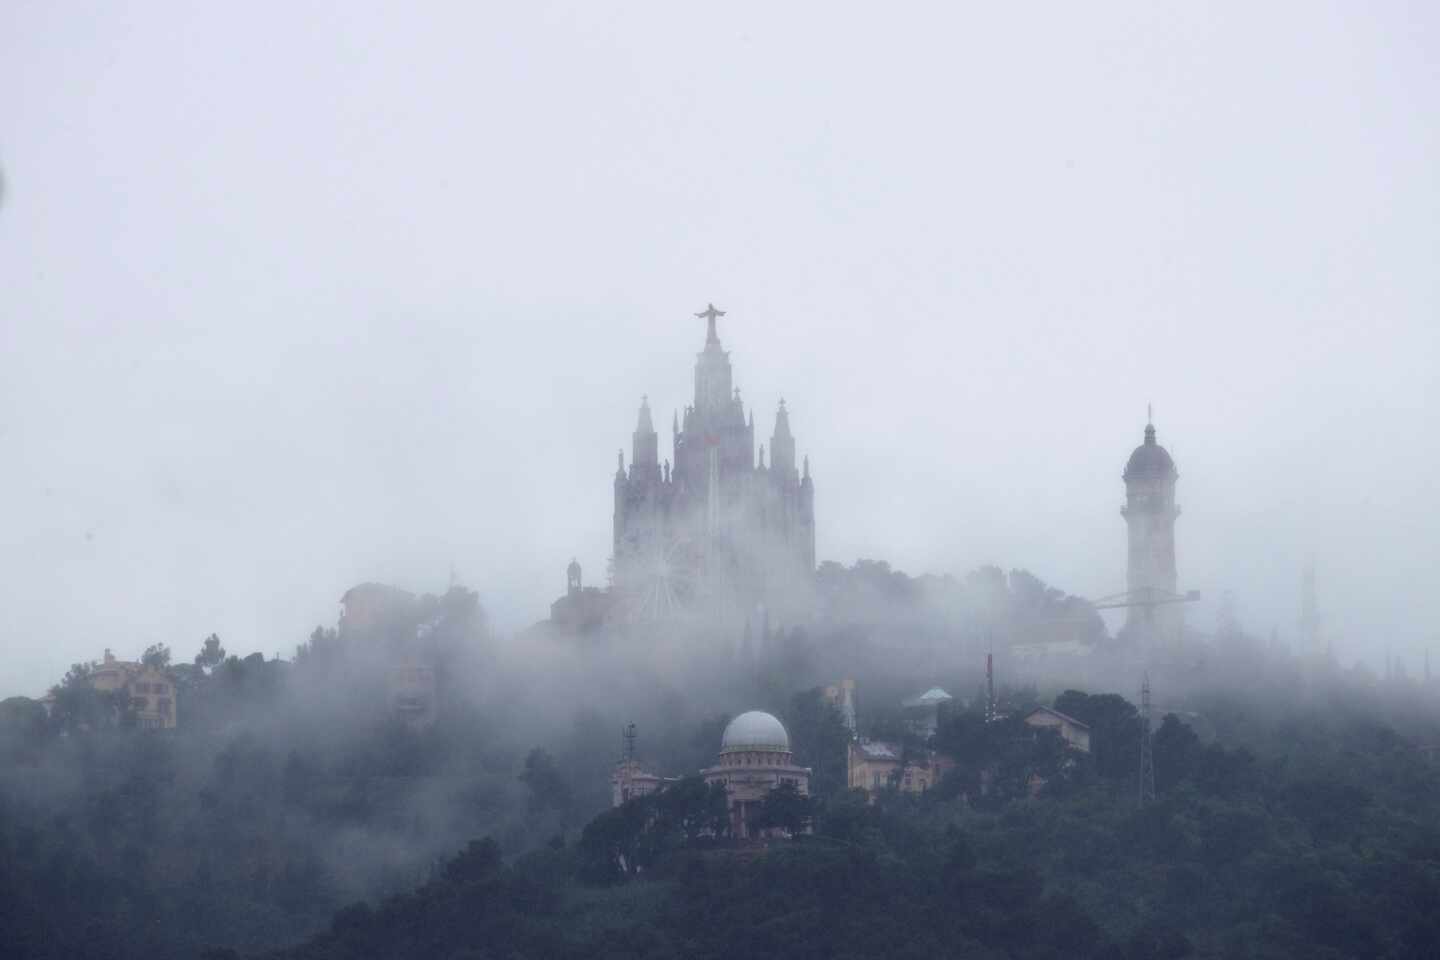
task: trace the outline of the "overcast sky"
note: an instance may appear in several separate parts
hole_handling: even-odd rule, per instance
[[[670,411],[686,402],[707,300],[728,311],[719,331],[766,440],[782,395],[815,476],[820,559],[885,558],[911,574],[1016,565],[1090,598],[1124,589],[1123,463],[1143,432],[1146,402],[1178,466],[1180,584],[1206,592],[1191,621],[1211,630],[1215,599],[1230,591],[1248,628],[1294,640],[1303,560],[1316,557],[1322,612],[1342,658],[1382,658],[1387,643],[1416,671],[1427,639],[1440,651],[1440,482],[1440,11],[1431,3],[963,4],[585,4],[127,4],[6,1],[0,21],[0,645],[0,694],[39,694],[73,662],[165,641],[188,660],[212,630],[235,652],[290,653],[316,623],[334,623],[342,590],[365,579],[441,591],[453,565],[507,632],[546,616],[572,554],[603,582],[616,448],[628,445],[640,394],[649,393],[668,454]]]

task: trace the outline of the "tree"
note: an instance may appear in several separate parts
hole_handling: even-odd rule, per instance
[[[16,696],[0,701],[0,759],[35,759],[38,755],[38,750],[50,731],[49,719],[43,704],[26,697]]]
[[[553,809],[559,812],[563,820],[569,812],[572,802],[572,792],[560,771],[553,757],[545,750],[537,747],[531,750],[525,761],[524,769],[519,778],[529,788],[529,804],[532,812],[542,812],[547,809]]]
[[[171,653],[169,647],[162,643],[155,643],[146,648],[141,658],[142,664],[152,669],[163,670],[168,666],[171,660]]]
[[[845,788],[847,781],[847,751],[850,740],[850,732],[837,708],[823,698],[821,687],[796,693],[791,700],[791,708],[787,716],[787,724],[797,763],[812,768],[811,789],[817,796],[828,796]]]
[[[754,825],[761,829],[780,828],[793,836],[803,833],[813,819],[813,803],[810,797],[801,794],[794,782],[786,781],[769,791],[762,803]]]
[[[718,837],[728,831],[727,800],[724,787],[720,783],[708,784],[700,776],[691,776],[669,785],[654,797],[660,828],[678,831],[686,844],[694,843],[705,832]]]
[[[1096,772],[1109,779],[1121,779],[1134,776],[1137,768],[1140,745],[1141,727],[1138,712],[1135,706],[1117,694],[1088,695],[1080,691],[1068,690],[1055,699],[1054,709],[1084,722],[1091,728],[1092,755]]]
[[[76,663],[71,666],[60,684],[50,690],[53,700],[51,722],[58,731],[69,733],[121,723],[130,712],[130,699],[126,690],[98,691],[93,684],[95,665],[91,663]]]
[[[226,653],[217,634],[213,633],[204,640],[201,650],[194,659],[195,665],[203,669],[207,674],[226,660]]]
[[[1191,777],[1199,762],[1202,749],[1198,737],[1190,727],[1182,722],[1173,714],[1166,714],[1153,738],[1157,788],[1160,793],[1167,793],[1182,781]]]

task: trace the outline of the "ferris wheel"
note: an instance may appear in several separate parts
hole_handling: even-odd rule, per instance
[[[696,545],[689,538],[669,538],[648,543],[639,548],[630,561],[631,571],[625,588],[627,619],[633,622],[661,622],[687,618],[692,615],[699,600],[701,581],[700,570],[702,557]]]

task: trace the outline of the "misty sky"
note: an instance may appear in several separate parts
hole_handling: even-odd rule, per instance
[[[728,311],[719,330],[767,442],[780,396],[814,469],[820,559],[884,558],[911,573],[1019,566],[1090,598],[1124,589],[1123,466],[1153,400],[1159,437],[1178,460],[1180,585],[1206,592],[1190,621],[1213,629],[1216,599],[1231,590],[1246,627],[1294,641],[1303,560],[1316,557],[1323,615],[1342,659],[1382,660],[1387,643],[1416,671],[1427,638],[1440,650],[1440,373],[1440,9],[1428,3],[905,5],[460,4],[126,4],[7,1],[0,13],[0,163],[0,695],[43,692],[74,661],[166,641],[186,660],[212,630],[235,652],[290,653],[316,623],[334,623],[342,590],[365,579],[441,591],[453,565],[507,632],[546,616],[572,554],[603,582],[616,448],[627,447],[641,393],[650,394],[668,456],[670,412],[687,401],[707,300]]]

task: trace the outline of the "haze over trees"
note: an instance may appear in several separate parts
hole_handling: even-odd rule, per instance
[[[21,697],[0,703],[0,938],[16,957],[180,957],[278,954],[289,957],[905,956],[1120,957],[1423,956],[1440,943],[1440,770],[1420,748],[1440,742],[1435,688],[1340,671],[1310,681],[1294,657],[1247,638],[1237,618],[1223,642],[1254,651],[1239,675],[1224,657],[1186,660],[1184,685],[1167,681],[1152,727],[1158,802],[1138,808],[1136,780],[1142,721],[1133,697],[1045,679],[1000,680],[997,721],[985,720],[981,648],[1081,603],[1025,574],[983,570],[965,578],[914,578],[870,562],[821,570],[823,613],[809,629],[776,627],[743,663],[707,636],[682,637],[661,671],[645,643],[614,636],[590,651],[562,642],[520,651],[496,643],[474,592],[399,598],[375,619],[316,628],[290,661],[228,654],[215,635],[169,661],[184,721],[177,731],[136,730],[120,699],[92,688],[80,663],[57,685],[51,711]],[[786,721],[797,762],[813,769],[810,798],[778,790],[763,806],[764,821],[798,836],[763,848],[739,846],[728,836],[723,794],[693,775],[713,760],[725,720],[738,706],[770,709]],[[846,789],[845,751],[851,734],[819,688],[843,675],[858,680],[860,733],[939,750],[955,762],[948,776],[919,798],[882,788],[873,804]],[[664,791],[610,810],[608,779],[624,724],[636,721],[644,764],[678,780]],[[437,665],[434,724],[415,728],[396,710],[388,677],[421,652]],[[928,744],[909,729],[898,702],[937,680],[962,694]],[[1041,702],[1090,725],[1093,750],[1083,755],[1020,721]]]

